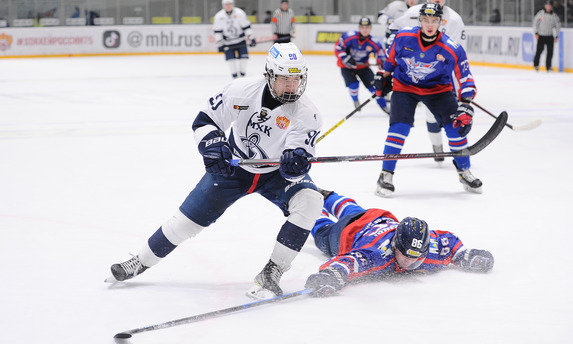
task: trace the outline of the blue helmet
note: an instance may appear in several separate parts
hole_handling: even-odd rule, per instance
[[[430,232],[427,223],[423,220],[411,217],[406,217],[401,221],[396,229],[396,233],[392,241],[393,247],[401,252],[405,256],[409,258],[414,258],[420,260],[428,254],[430,243]]]

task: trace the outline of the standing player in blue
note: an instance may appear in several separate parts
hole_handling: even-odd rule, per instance
[[[369,66],[369,59],[371,54],[375,55],[378,66],[382,65],[385,52],[381,44],[370,35],[372,24],[369,18],[363,16],[359,23],[359,31],[350,31],[343,34],[335,46],[335,54],[337,58],[337,64],[341,69],[341,73],[344,80],[345,84],[356,107],[360,105],[358,98],[359,90],[359,83],[358,78],[360,78],[364,86],[374,95],[375,90],[373,84],[374,78],[374,74]],[[384,98],[377,98],[377,102],[384,112],[390,113],[389,106]]]
[[[472,272],[487,272],[492,269],[494,262],[493,256],[489,251],[466,248],[458,237],[451,232],[438,230],[430,230],[426,221],[411,217],[407,217],[400,221],[388,210],[372,208],[364,209],[352,199],[330,191],[320,190],[325,199],[321,217],[317,221],[311,232],[318,248],[331,259],[320,266],[319,272],[308,277],[305,287],[313,289],[313,296],[328,296],[353,281],[416,272],[434,272],[451,265]]]
[[[390,122],[384,150],[384,154],[397,154],[401,152],[414,121],[415,110],[418,102],[422,102],[434,115],[448,137],[450,149],[456,151],[468,147],[467,137],[472,125],[473,109],[470,104],[476,93],[476,88],[464,48],[439,31],[442,14],[442,6],[434,3],[424,3],[420,10],[420,27],[408,27],[398,32],[390,49],[384,65],[384,72],[378,72],[375,78],[376,95],[382,97],[392,91]],[[459,180],[467,192],[482,193],[482,182],[473,176],[470,170],[470,157],[455,157],[453,162],[459,175]],[[376,195],[387,198],[394,192],[393,177],[397,160],[383,161],[382,171],[377,182]],[[459,100],[453,92],[452,74],[460,84]]]
[[[322,124],[320,113],[309,98],[304,95],[307,79],[307,67],[304,57],[294,43],[275,43],[267,55],[264,77],[235,79],[207,101],[203,110],[199,112],[193,124],[194,136],[203,159],[206,172],[172,217],[152,234],[136,256],[122,263],[111,265],[112,276],[111,282],[128,280],[157,264],[185,240],[194,237],[217,220],[236,201],[250,194],[258,193],[283,211],[286,220],[279,230],[269,261],[255,278],[254,286],[246,294],[258,300],[283,294],[279,284],[282,274],[287,271],[303,246],[316,220],[320,215],[323,199],[309,175],[310,165],[307,158],[315,153],[315,142]],[[280,158],[280,166],[232,166],[230,162],[232,158],[255,159],[267,159]]]

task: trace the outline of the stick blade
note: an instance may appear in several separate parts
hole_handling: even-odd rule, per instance
[[[527,131],[532,130],[538,127],[542,124],[542,120],[538,119],[524,125],[519,126],[515,126],[515,124],[512,129],[515,131]]]
[[[116,333],[118,334],[114,335],[114,338],[123,339],[127,339],[132,337],[132,335],[128,333],[122,332],[120,333]]]

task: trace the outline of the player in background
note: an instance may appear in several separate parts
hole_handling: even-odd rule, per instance
[[[446,34],[452,39],[465,48],[466,41],[465,26],[460,15],[452,9],[445,5],[446,0],[428,0],[429,3],[437,3],[443,7],[442,23],[440,27],[440,31]],[[387,50],[392,42],[396,33],[400,30],[406,27],[419,25],[419,12],[422,4],[410,7],[401,17],[396,19],[389,25],[387,33]],[[426,122],[430,139],[434,152],[443,152],[443,147],[441,129],[434,115],[426,107]],[[454,88],[455,92],[459,92],[459,87],[454,76]],[[436,161],[441,162],[445,158],[435,158]]]
[[[359,22],[359,30],[346,32],[340,38],[335,46],[335,54],[337,58],[337,64],[341,69],[341,73],[350,95],[356,108],[361,104],[358,99],[359,89],[359,83],[358,79],[359,77],[364,85],[373,95],[375,91],[372,83],[374,79],[374,74],[370,68],[369,61],[370,55],[374,54],[378,67],[382,65],[385,52],[381,44],[375,38],[370,35],[372,24],[369,18],[363,16]],[[390,111],[389,106],[384,98],[377,98],[378,105],[382,108],[383,111],[389,114]]]
[[[470,131],[472,123],[473,109],[470,104],[476,93],[476,88],[464,48],[438,30],[442,20],[442,6],[434,3],[426,3],[421,6],[419,18],[420,26],[408,27],[398,32],[383,67],[384,72],[378,72],[375,78],[376,96],[384,96],[392,90],[390,124],[383,154],[397,154],[401,152],[407,137],[414,123],[414,117],[417,104],[421,101],[434,114],[439,125],[445,129],[451,151],[457,151],[468,147],[467,135]],[[473,176],[470,170],[470,157],[454,157],[453,161],[464,189],[469,192],[482,193],[482,182]],[[390,196],[394,191],[393,176],[397,160],[383,161],[381,174],[377,182],[376,195],[383,197]],[[460,98],[457,98],[453,91],[452,74],[460,85]]]
[[[378,23],[383,26],[383,31],[387,32],[389,25],[392,24],[395,19],[399,18],[410,8],[418,3],[418,0],[397,0],[389,3],[385,8],[378,12]],[[390,45],[386,45],[387,49]]]
[[[241,9],[234,6],[234,0],[222,0],[223,9],[216,13],[214,17],[213,29],[218,51],[224,53],[233,78],[244,77],[246,73],[247,62],[249,57],[246,38],[248,38],[250,47],[256,46],[256,42],[246,13]]]
[[[322,214],[311,231],[317,247],[331,259],[321,265],[318,272],[309,276],[304,287],[313,289],[313,296],[327,296],[355,281],[407,274],[435,272],[451,266],[459,267],[465,271],[485,273],[491,270],[494,264],[494,257],[489,251],[466,248],[458,237],[449,231],[431,230],[426,221],[413,217],[407,217],[400,221],[388,210],[375,208],[365,209],[359,205],[352,199],[333,192],[318,189],[325,198]]]
[[[316,220],[320,216],[323,199],[309,175],[310,165],[307,159],[315,153],[315,141],[319,134],[322,123],[320,114],[309,98],[304,95],[307,81],[307,67],[303,56],[294,43],[273,44],[267,56],[264,77],[236,79],[210,98],[193,122],[194,136],[205,165],[206,173],[183,202],[176,213],[152,234],[136,256],[122,263],[112,265],[111,269],[114,280],[121,281],[131,279],[157,264],[185,240],[194,237],[217,220],[234,202],[252,193],[258,193],[283,211],[286,220],[280,229],[269,260],[255,279],[255,285],[246,293],[251,297],[261,299],[282,295],[282,290],[279,285],[282,274],[290,268],[292,262],[303,246]],[[233,158],[256,159],[280,158],[280,166],[232,166],[230,162]],[[234,229],[248,233],[250,224],[246,222]],[[251,216],[262,210],[253,209]]]

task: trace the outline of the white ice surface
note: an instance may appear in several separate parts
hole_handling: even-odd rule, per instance
[[[206,231],[181,245],[164,261],[130,282],[114,286],[104,283],[111,264],[128,259],[176,209],[204,172],[192,135],[191,123],[207,99],[231,79],[222,55],[2,59],[0,81],[0,343],[76,343],[89,344],[114,343],[114,333],[252,302],[244,294],[268,259],[283,218],[280,211],[257,194],[240,200]],[[509,69],[472,67],[478,87],[477,102],[495,114],[507,109],[510,123],[517,126],[542,118],[543,124],[533,131],[515,132],[506,128],[496,141],[472,159],[472,172],[484,182],[483,195],[465,193],[449,160],[440,167],[431,159],[399,161],[395,177],[396,195],[386,200],[373,194],[381,162],[361,162],[314,165],[310,173],[318,185],[355,198],[364,206],[390,209],[397,217],[414,216],[426,219],[432,228],[454,231],[470,247],[490,249],[496,259],[492,273],[479,275],[449,270],[430,276],[350,286],[331,299],[297,298],[183,326],[139,334],[124,343],[413,343],[570,343],[573,314],[571,248],[573,242],[571,208],[573,161],[573,76]],[[373,101],[318,144],[318,155],[381,154],[389,121]],[[324,133],[352,110],[352,104],[333,56],[307,56],[310,72],[307,92],[324,115]],[[310,239],[281,282],[286,293],[302,289],[306,278],[326,259]],[[428,152],[431,148],[424,124],[424,111],[418,108],[416,123],[403,152]],[[470,140],[474,143],[494,121],[477,108]],[[255,54],[248,63],[251,76],[262,72],[264,56]],[[367,100],[367,91],[361,87],[361,100]]]

